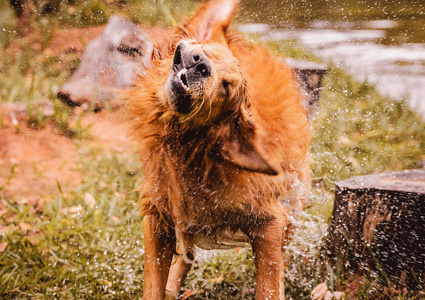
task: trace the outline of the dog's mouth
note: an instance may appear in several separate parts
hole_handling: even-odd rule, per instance
[[[191,90],[186,73],[187,73],[187,69],[184,68],[176,73],[171,75],[169,79],[170,83],[169,92],[170,103],[179,113],[186,114],[191,111],[192,103],[193,101],[191,95]]]
[[[180,81],[181,86],[185,93],[186,92],[188,94],[190,93],[190,89],[188,81],[186,74],[187,73],[187,69],[185,68],[181,70],[176,74],[177,77]]]
[[[173,71],[169,76],[167,83],[167,92],[171,107],[172,107],[180,113],[186,114],[191,112],[194,100],[197,97],[205,79],[211,75],[211,66],[206,56],[203,54],[197,52],[191,51],[188,43],[184,41],[178,44],[175,53],[173,60]]]

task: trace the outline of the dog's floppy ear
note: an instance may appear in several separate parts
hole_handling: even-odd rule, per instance
[[[232,121],[231,123],[222,128],[220,134],[219,151],[222,157],[240,167],[251,171],[269,174],[272,175],[277,175],[278,173],[263,157],[258,151],[254,145],[252,138],[253,134],[250,129],[244,130],[240,127],[237,121]]]
[[[191,36],[197,40],[208,40],[220,42],[224,40],[224,36],[234,16],[240,0],[213,0],[201,6],[200,6],[191,19],[184,25],[185,29]]]

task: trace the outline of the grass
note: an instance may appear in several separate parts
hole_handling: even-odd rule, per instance
[[[409,108],[405,101],[393,101],[380,95],[374,86],[366,82],[358,82],[341,69],[331,65],[328,74],[325,79],[320,106],[316,114],[315,127],[316,134],[314,138],[312,152],[315,153],[313,169],[314,177],[323,178],[323,182],[329,187],[336,181],[356,175],[369,174],[393,170],[420,168],[420,160],[424,158],[425,148],[425,124],[417,114]]]
[[[137,193],[132,191],[143,179],[140,163],[136,158],[124,153],[107,152],[103,149],[87,145],[84,138],[89,129],[70,121],[71,112],[54,99],[58,87],[68,78],[70,73],[78,64],[78,58],[72,55],[62,58],[47,56],[41,51],[26,47],[25,41],[21,41],[23,47],[11,57],[3,48],[0,66],[0,102],[26,102],[30,112],[29,125],[40,130],[51,121],[64,133],[79,132],[79,162],[75,168],[84,175],[83,183],[70,193],[64,193],[58,180],[59,196],[53,198],[42,207],[19,204],[21,199],[5,198],[0,187],[0,296],[7,299],[36,298],[87,298],[104,299],[140,298],[143,291],[143,236],[137,202]],[[288,265],[286,285],[288,299],[308,299],[312,288],[324,280],[335,289],[349,287],[353,279],[344,270],[331,267],[324,256],[329,218],[331,214],[335,181],[358,175],[419,167],[419,161],[425,157],[425,123],[406,104],[383,97],[367,82],[359,82],[337,67],[330,65],[324,81],[320,103],[314,119],[314,137],[312,147],[314,189],[298,231],[288,250]],[[195,264],[186,282],[186,287],[192,291],[191,299],[254,299],[254,268],[251,250],[240,249],[215,253],[204,252]],[[65,20],[52,22],[85,26],[104,22],[114,9],[101,1],[90,1],[85,10],[98,11],[91,19],[76,3],[63,1],[59,16],[70,15]],[[361,278],[353,297],[357,299],[417,299],[415,295],[397,291],[379,274]],[[141,6],[130,16],[137,21],[150,23],[141,12],[147,13],[153,22],[158,18],[159,4],[148,5],[143,1],[123,1],[128,4],[122,11]],[[317,59],[291,42],[269,45],[274,51],[299,59]],[[40,111],[37,104],[44,99],[53,102],[54,115],[47,118]],[[35,26],[48,27],[43,16],[34,16]],[[9,15],[8,29],[14,38],[14,22]]]
[[[76,168],[85,174],[82,185],[69,194],[62,194],[44,205],[41,211],[3,198],[2,203],[7,209],[7,213],[1,217],[1,221],[5,226],[0,240],[7,243],[7,249],[0,254],[0,294],[2,298],[84,298],[88,297],[101,298],[127,297],[141,295],[142,287],[143,254],[141,224],[141,218],[138,212],[137,201],[137,194],[133,191],[143,177],[140,173],[140,163],[132,159],[120,157],[116,154],[106,154],[102,149],[90,148],[80,148],[80,154],[82,158]],[[61,190],[59,181],[57,189]]]

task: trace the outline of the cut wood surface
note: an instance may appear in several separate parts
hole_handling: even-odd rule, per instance
[[[374,271],[383,272],[397,285],[412,288],[416,288],[425,282],[425,170],[411,170],[373,175],[361,176],[342,181],[337,184],[328,249],[333,262],[337,264],[343,259],[348,259],[350,268],[359,273]]]

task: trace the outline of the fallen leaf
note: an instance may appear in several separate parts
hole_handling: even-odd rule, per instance
[[[221,283],[224,279],[223,277],[219,277],[210,279],[208,280],[212,283],[217,283],[217,284]]]
[[[31,229],[33,227],[29,224],[24,222],[20,222],[18,225],[21,230],[26,231]]]
[[[39,244],[40,242],[40,240],[36,237],[30,236],[29,238],[28,236],[28,240],[32,246],[35,246]]]
[[[8,223],[11,223],[15,221],[17,217],[17,215],[13,214],[5,218]]]
[[[0,235],[2,235],[2,234],[10,232],[11,228],[10,226],[2,226],[4,227],[0,227]]]
[[[76,206],[73,206],[69,208],[69,213],[74,214],[76,214],[82,212],[84,210],[82,206],[80,205]]]
[[[76,205],[78,206],[73,206],[69,208],[70,217],[74,218],[83,213],[84,212],[84,208],[80,205]]]
[[[6,248],[8,244],[7,242],[2,242],[4,243],[0,243],[0,252],[3,252]]]
[[[93,209],[96,203],[96,201],[92,194],[88,192],[87,191],[84,195],[84,199],[89,208]]]
[[[328,291],[328,290],[327,286],[325,282],[323,282],[315,287],[311,293],[312,299],[315,300],[320,300],[324,299],[325,296]]]
[[[324,299],[325,300],[337,300],[342,299],[342,298],[344,294],[341,292],[331,292],[329,291],[325,294]]]

